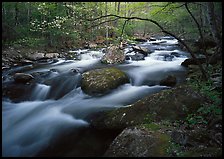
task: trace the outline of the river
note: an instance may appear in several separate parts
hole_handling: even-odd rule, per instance
[[[93,50],[85,49],[71,50],[69,54],[76,54],[78,59],[72,60],[67,60],[60,57],[57,61],[13,68],[3,72],[2,86],[14,81],[11,76],[14,72],[34,73],[37,72],[41,74],[34,87],[26,94],[24,98],[15,102],[6,97],[2,98],[2,152],[3,156],[34,156],[53,145],[58,138],[69,136],[69,132],[77,132],[83,128],[88,129],[90,125],[85,118],[89,115],[95,112],[128,106],[145,96],[158,92],[164,89],[169,89],[170,87],[159,85],[160,80],[171,74],[177,76],[177,83],[181,83],[185,81],[186,73],[186,69],[180,65],[184,60],[190,57],[189,53],[182,51],[178,45],[178,41],[172,37],[166,36],[161,37],[157,36],[155,41],[149,41],[137,44],[139,46],[146,47],[154,51],[142,60],[134,61],[131,57],[127,58],[124,64],[114,65],[107,65],[101,64],[100,59],[103,55],[103,49]],[[126,73],[130,79],[130,83],[122,85],[108,94],[98,97],[93,97],[86,94],[81,90],[80,84],[82,72],[97,68],[109,67],[111,66],[117,67]],[[71,155],[86,156],[99,155],[102,151],[93,148],[99,141],[98,145],[102,144],[107,145],[110,140],[106,141],[105,135],[99,136],[100,131],[92,131],[84,134],[88,139],[88,135],[92,135],[91,140],[84,142],[83,137],[75,137],[73,143],[83,143],[76,145],[75,149],[76,153],[67,153],[67,156]],[[135,52],[130,52],[131,46],[127,46],[124,51],[129,55],[133,55]],[[90,141],[95,142],[87,146],[82,146]],[[96,152],[88,152],[92,150]]]

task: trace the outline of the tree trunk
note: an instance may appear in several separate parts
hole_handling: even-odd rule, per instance
[[[119,15],[120,11],[120,3],[119,1],[117,6],[115,1],[115,7],[117,7],[117,9],[115,9],[116,14]],[[114,21],[114,28],[117,28],[118,24],[118,19]],[[112,34],[112,37],[115,37],[116,35],[116,33],[114,31]],[[117,12],[116,13],[116,11],[117,11]]]
[[[19,25],[18,24],[18,11],[19,13],[18,7],[18,3],[20,2],[16,2],[15,5],[15,26]]]
[[[108,37],[109,33],[108,22],[106,24],[106,46],[108,46]],[[105,2],[105,15],[107,15],[108,9],[107,2]],[[108,18],[107,17],[107,19],[108,19]]]
[[[221,37],[219,33],[217,25],[216,20],[214,9],[214,3],[212,2],[207,2],[207,17],[209,24],[212,35],[214,39],[217,44],[217,45],[221,45]]]

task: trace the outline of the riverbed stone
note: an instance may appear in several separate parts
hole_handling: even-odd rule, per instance
[[[176,85],[177,81],[176,77],[172,75],[168,75],[168,76],[160,81],[160,85],[167,86],[171,86],[172,87]]]
[[[33,79],[35,78],[32,76],[32,75],[24,73],[15,73],[15,75],[13,77],[15,82],[18,83],[26,83],[32,80]]]
[[[26,101],[29,100],[29,97],[32,92],[32,91],[35,87],[35,83],[24,84],[22,83],[9,83],[11,84],[3,85],[2,88],[2,97],[5,97],[10,99],[11,101],[16,102]]]
[[[124,63],[125,59],[125,55],[124,51],[119,48],[119,46],[116,46],[114,45],[110,47],[105,50],[105,55],[102,57],[101,62],[105,64],[117,64]]]
[[[82,74],[82,78],[81,87],[83,91],[87,94],[95,96],[96,95],[100,95],[105,94],[121,85],[129,82],[129,80],[126,74],[117,68],[112,67],[110,68],[97,69],[86,72]]]
[[[34,54],[29,54],[27,57],[28,60],[30,60],[34,61],[39,60],[44,58],[45,53],[32,53]]]
[[[145,56],[147,56],[150,51],[148,49],[144,47],[136,46],[134,46],[132,47],[133,51],[143,54]]]

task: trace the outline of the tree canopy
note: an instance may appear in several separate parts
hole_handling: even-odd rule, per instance
[[[220,2],[214,2],[210,3],[202,2],[187,2],[188,11],[186,8],[186,2],[2,2],[2,29],[3,34],[2,36],[3,44],[16,44],[32,46],[69,47],[80,46],[86,41],[95,41],[100,36],[108,39],[109,38],[115,39],[122,34],[126,37],[132,37],[135,35],[139,35],[143,36],[150,35],[161,34],[161,28],[147,21],[140,21],[137,19],[129,20],[122,31],[122,27],[126,19],[122,19],[118,17],[109,17],[104,15],[115,15],[125,17],[136,17],[150,19],[155,21],[168,30],[181,38],[190,39],[198,39],[199,37],[198,29],[189,12],[190,11],[199,25],[204,36],[209,36],[217,29],[221,35],[222,10]],[[88,19],[93,19],[104,16],[106,17],[93,21],[89,21]]]

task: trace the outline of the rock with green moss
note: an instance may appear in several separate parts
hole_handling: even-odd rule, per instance
[[[201,105],[203,103],[207,101],[207,99],[199,93],[188,86],[181,85],[172,89],[164,90],[160,92],[146,97],[127,107],[119,108],[106,112],[102,113],[98,115],[90,121],[93,126],[100,128],[126,128],[126,127],[140,124],[149,123],[153,121],[159,121],[166,120],[173,121],[182,119],[186,118],[188,114],[195,112]]]
[[[168,156],[167,151],[166,151],[169,145],[170,137],[170,136],[164,133],[162,133],[158,131],[150,131],[147,129],[135,127],[130,127],[125,129],[115,138],[115,139],[105,153],[104,156],[109,157],[163,157]]]
[[[112,67],[110,68],[97,69],[86,72],[82,74],[82,78],[81,87],[83,91],[87,94],[94,96],[105,94],[116,88],[121,85],[129,82],[129,79],[125,73],[120,70]]]

